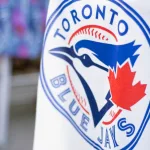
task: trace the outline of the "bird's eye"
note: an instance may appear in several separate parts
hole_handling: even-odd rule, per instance
[[[85,53],[82,57],[83,60],[86,60],[87,56]]]
[[[89,67],[91,66],[92,62],[91,58],[86,54],[85,54],[81,56],[81,60],[84,66]]]

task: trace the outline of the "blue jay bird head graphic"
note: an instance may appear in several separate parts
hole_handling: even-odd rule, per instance
[[[107,111],[107,109],[110,109],[113,105],[111,101],[109,100],[111,96],[110,92],[109,91],[105,98],[108,102],[105,108],[105,105],[104,108],[99,111],[97,103],[97,99],[94,94],[88,81],[86,81],[86,73],[82,70],[89,69],[89,71],[92,71],[88,68],[91,67],[97,67],[95,68],[100,69],[103,71],[108,72],[110,68],[115,70],[116,71],[117,64],[122,65],[125,61],[130,60],[132,67],[139,55],[134,53],[139,49],[140,45],[134,45],[135,41],[122,45],[117,45],[109,44],[98,42],[87,40],[82,40],[78,42],[73,46],[69,47],[58,47],[50,50],[50,54],[51,54],[67,62],[74,70],[79,78],[84,89],[90,106],[93,118],[94,124],[95,128],[96,127],[102,118],[103,118]],[[80,62],[80,66],[75,63]]]
[[[80,60],[82,63],[84,68],[85,67],[89,67],[94,66],[105,71],[108,71],[108,67],[109,68],[116,70],[117,64],[121,65],[126,61],[129,59],[131,63],[132,66],[134,66],[135,62],[137,59],[139,55],[137,54],[135,54],[141,45],[134,45],[135,41],[126,44],[120,45],[116,45],[98,42],[93,41],[89,40],[81,40],[74,45],[76,46],[66,47],[58,47],[51,50],[50,51],[51,54],[60,58],[64,60],[68,63],[69,63],[75,70],[73,61],[75,58]],[[87,51],[81,55],[79,55],[79,51],[82,49],[88,50]],[[98,61],[95,62],[93,58],[95,57]]]

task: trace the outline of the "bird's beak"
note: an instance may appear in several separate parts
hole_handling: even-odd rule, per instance
[[[57,57],[62,59],[67,62],[71,65],[73,65],[72,62],[72,58],[75,58],[76,56],[75,52],[74,51],[72,46],[71,48],[65,47],[60,47],[52,49],[48,52],[51,52],[49,53]]]

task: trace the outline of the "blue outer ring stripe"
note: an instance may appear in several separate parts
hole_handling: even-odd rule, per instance
[[[119,1],[119,2],[126,6],[126,7],[134,13],[137,17],[137,18],[141,19],[139,20],[143,23],[143,27],[144,25],[146,29],[149,35],[150,35],[150,28],[143,18],[130,6],[122,0]]]

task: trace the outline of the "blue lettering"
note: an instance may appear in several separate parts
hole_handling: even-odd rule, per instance
[[[99,144],[103,144],[103,127],[101,127],[101,139],[99,136],[97,140],[101,143]]]
[[[65,40],[66,39],[60,32],[59,33],[60,29],[57,29],[54,35],[54,37],[58,36]]]
[[[74,99],[69,106],[69,109],[71,113],[75,116],[76,116],[80,109],[78,105],[74,110],[73,107],[75,107],[76,101]]]
[[[135,126],[132,124],[127,124],[126,122],[126,118],[123,118],[119,120],[118,123],[118,128],[122,131],[126,131],[126,136],[129,137],[133,135],[135,131]]]
[[[89,19],[92,15],[92,7],[89,5],[85,5],[82,10],[82,15],[85,19]],[[89,10],[89,14],[87,16],[86,12],[87,8]]]
[[[124,36],[128,31],[128,25],[124,20],[120,20],[118,26],[118,31],[120,35],[120,36]],[[123,30],[123,28],[124,28],[124,29]],[[122,31],[121,32],[121,30],[122,30]]]
[[[113,141],[114,147],[115,147],[119,146],[116,141],[115,130],[115,124],[113,127],[109,129],[110,133],[111,136]]]
[[[66,84],[67,82],[67,80],[65,74],[61,74],[63,75],[60,75],[52,79],[51,78],[51,83],[54,88],[59,88],[61,86]]]
[[[103,10],[102,11],[98,5],[97,5],[96,18],[96,19],[100,18],[98,17],[99,15],[100,13],[100,15],[103,19],[104,21],[105,18],[106,6],[103,6]]]
[[[105,144],[106,149],[107,148],[107,144],[108,145],[110,149],[111,149],[109,137],[108,130],[106,129]]]
[[[63,28],[67,33],[70,29],[70,23],[69,22],[65,17],[62,21],[62,26]]]
[[[58,95],[59,99],[63,102],[65,102],[67,100],[63,97],[66,95],[71,92],[69,88],[67,89]]]
[[[80,22],[81,21],[77,16],[77,11],[76,10],[72,10],[71,12],[72,18],[75,24],[78,22],[76,21]]]
[[[112,12],[111,21],[110,19],[110,23],[112,26],[115,18],[115,16],[118,16],[118,12],[114,11],[116,10],[111,9],[110,11]]]
[[[89,118],[84,114],[82,116],[81,124],[80,125],[84,131],[85,131],[89,130],[87,128],[87,126],[89,122]]]

